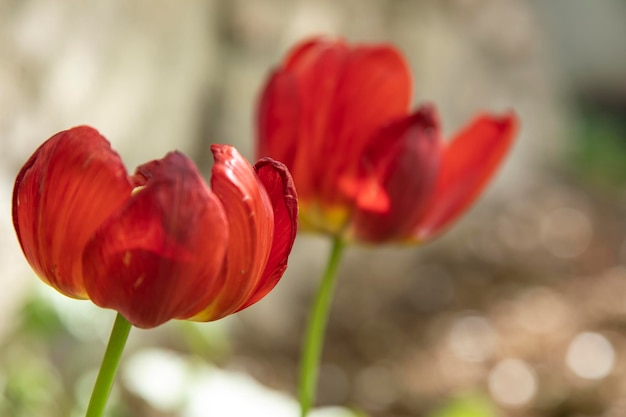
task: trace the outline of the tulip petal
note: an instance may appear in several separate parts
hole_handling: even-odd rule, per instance
[[[284,71],[276,71],[270,78],[261,96],[257,118],[258,127],[257,150],[257,159],[269,155],[289,166],[294,166],[300,116],[297,89],[295,77],[291,73]]]
[[[337,89],[338,77],[342,70],[348,50],[346,45],[339,42],[335,44],[315,39],[296,47],[280,68],[274,74],[265,88],[259,110],[260,146],[258,157],[270,156],[285,163],[298,181],[297,186],[301,198],[311,198],[324,168],[320,164],[325,140],[328,139],[329,117]]]
[[[358,46],[352,50],[348,57],[338,82],[338,86],[329,122],[329,139],[325,140],[322,156],[326,162],[325,173],[321,185],[321,193],[327,201],[342,201],[346,196],[340,194],[336,186],[338,177],[357,174],[359,160],[353,155],[361,155],[365,148],[379,128],[406,114],[409,106],[412,83],[408,66],[398,51],[390,46],[374,46]],[[354,161],[351,165],[348,161]]]
[[[13,194],[13,222],[21,246],[28,261],[42,280],[67,296],[86,299],[81,258],[85,244],[102,222],[131,196],[132,186],[119,155],[111,149],[109,142],[94,129],[86,126],[80,126],[58,133],[38,148],[17,176]]]
[[[254,168],[270,199],[273,209],[274,227],[272,247],[264,270],[261,278],[257,284],[250,297],[243,306],[237,310],[241,310],[248,307],[261,299],[274,288],[283,275],[287,267],[288,256],[291,251],[297,233],[298,205],[296,190],[290,174],[285,165],[270,158],[263,158],[255,164]]]
[[[418,221],[413,234],[414,238],[420,241],[430,238],[447,226],[469,207],[479,195],[498,167],[503,158],[512,144],[517,127],[517,120],[514,114],[509,114],[503,117],[496,117],[488,115],[482,115],[478,117],[455,137],[444,151],[441,170],[433,193],[429,200],[424,216]]]
[[[261,280],[272,248],[274,224],[271,202],[263,186],[251,166],[233,147],[225,145],[212,145],[211,149],[214,155],[215,163],[213,167],[211,184],[213,191],[221,201],[225,209],[231,238],[226,255],[225,264],[221,274],[223,284],[217,297],[213,303],[190,319],[201,321],[217,320],[238,310],[249,300]]]
[[[300,200],[308,203],[314,197],[327,206],[346,204],[346,198],[335,185],[340,174],[356,172],[356,159],[345,156],[360,154],[376,128],[407,112],[410,98],[411,80],[407,65],[397,50],[387,45],[359,46],[352,48],[339,39],[317,38],[296,47],[279,70],[275,73],[263,94],[259,112],[260,142],[261,156],[269,156],[283,160],[291,171],[296,183]]]
[[[397,121],[381,129],[363,155],[363,174],[358,188],[357,207],[354,215],[353,232],[357,240],[373,243],[403,239],[410,235],[416,220],[422,216],[426,201],[434,186],[441,158],[440,151],[441,145],[438,129],[438,123],[433,107],[424,106],[412,115]]]
[[[136,190],[130,200],[101,227],[87,245],[83,259],[85,272],[89,278],[85,282],[88,295],[96,305],[120,311],[136,327],[149,328],[157,326],[173,318],[185,318],[198,312],[213,300],[221,286],[220,275],[228,242],[227,220],[221,203],[204,182],[193,163],[181,153],[173,152],[162,159],[143,165],[137,169],[136,180],[144,185]]]

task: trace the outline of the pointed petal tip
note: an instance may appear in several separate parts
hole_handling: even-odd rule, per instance
[[[434,129],[438,131],[440,127],[439,115],[436,108],[434,104],[430,103],[424,103],[411,115],[409,117],[412,122],[420,125],[424,128]]]
[[[298,215],[298,195],[293,178],[289,170],[285,164],[270,157],[264,157],[255,163],[254,169],[267,191],[271,195],[271,190],[268,189],[268,184],[267,179],[262,176],[261,171],[266,167],[270,167],[273,171],[277,173],[282,181],[282,192],[289,216],[294,226],[292,233],[294,237],[297,229]]]
[[[211,151],[215,156],[216,152],[218,154],[225,152],[227,152],[229,148],[232,148],[232,146],[223,144],[211,144],[210,147]]]
[[[278,172],[285,183],[285,189],[289,189],[291,194],[294,196],[297,196],[297,194],[292,176],[286,165],[280,161],[274,159],[270,157],[263,157],[256,162],[254,166],[255,170],[257,173],[264,167],[270,165],[274,170]]]
[[[478,119],[478,124],[483,123],[486,130],[484,133],[487,137],[491,136],[493,141],[501,141],[501,158],[503,157],[515,139],[519,130],[519,125],[520,123],[517,115],[512,109],[501,114],[483,114]],[[491,133],[486,132],[488,129],[492,129]]]
[[[240,163],[244,160],[247,164],[247,161],[238,151],[234,146],[223,144],[211,144],[210,149],[215,163],[212,170],[213,177],[218,172],[222,170],[227,167],[232,167],[232,163]]]
[[[519,126],[519,118],[514,110],[509,110],[499,114],[491,114],[485,113],[478,117],[482,118],[491,123],[497,128],[502,131],[506,134],[513,134],[518,130]]]
[[[503,121],[508,129],[510,130],[512,134],[516,134],[520,127],[520,121],[518,116],[516,112],[512,110],[510,110],[502,117]]]

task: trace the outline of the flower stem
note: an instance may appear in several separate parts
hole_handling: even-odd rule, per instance
[[[85,417],[98,417],[102,416],[111,390],[120,360],[123,351],[132,325],[118,312],[109,340],[93,390]]]
[[[338,265],[346,243],[339,238],[334,238],[329,260],[326,269],[312,305],[307,325],[300,367],[299,390],[299,398],[301,410],[301,417],[306,417],[315,399],[320,362],[325,330],[336,281]]]

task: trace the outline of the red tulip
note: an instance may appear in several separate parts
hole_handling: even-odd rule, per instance
[[[364,242],[421,241],[434,237],[465,211],[478,196],[499,165],[513,141],[517,123],[513,113],[502,116],[480,115],[448,143],[442,141],[435,109],[427,105],[409,113],[412,80],[406,62],[397,50],[387,45],[349,45],[341,40],[316,38],[298,45],[271,76],[261,96],[258,114],[258,156],[269,156],[283,161],[292,172],[299,195],[302,228]]]
[[[17,176],[13,196],[13,221],[21,247],[29,263],[42,280],[67,296],[91,300],[99,306],[116,310],[137,327],[152,328],[174,318],[204,321],[215,320],[250,306],[270,291],[282,276],[295,236],[297,220],[297,200],[291,177],[284,165],[268,158],[262,159],[253,168],[233,147],[215,144],[212,148],[215,161],[210,189],[205,183],[192,161],[179,152],[172,152],[163,158],[138,167],[133,177],[128,175],[118,154],[111,149],[107,140],[91,127],[77,127],[57,134],[44,143],[31,157]]]

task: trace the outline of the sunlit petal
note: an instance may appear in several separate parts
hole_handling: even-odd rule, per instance
[[[298,128],[300,121],[300,107],[298,91],[294,75],[285,70],[277,70],[270,78],[259,102],[259,110],[257,116],[258,121],[257,152],[257,159],[269,154],[289,166],[294,166],[299,133]]]
[[[274,226],[272,204],[264,188],[250,164],[231,146],[223,145],[212,145],[215,162],[212,172],[211,187],[224,206],[231,238],[227,250],[225,264],[221,273],[222,285],[214,302],[191,319],[201,321],[215,320],[235,312],[249,301],[260,281],[272,247]]]
[[[322,197],[330,203],[342,200],[345,196],[338,192],[337,179],[345,175],[353,175],[358,169],[358,158],[379,128],[406,114],[408,110],[411,96],[412,84],[408,66],[397,50],[387,45],[355,46],[348,55],[341,73],[337,75],[337,88],[332,106],[328,110],[330,115],[328,130],[320,156],[325,163],[325,174],[319,186]]]
[[[288,256],[295,240],[297,229],[298,205],[296,191],[291,176],[285,166],[281,163],[268,158],[264,158],[255,164],[254,168],[270,199],[273,208],[274,228],[272,246],[265,269],[251,296],[240,309],[245,308],[257,302],[273,289],[283,275],[287,265]]]
[[[40,278],[67,296],[85,298],[81,255],[87,241],[104,220],[127,200],[131,194],[132,186],[125,169],[117,153],[112,150],[108,141],[93,128],[81,126],[57,134],[44,143],[32,156],[17,176],[13,196],[13,218],[15,229],[26,258]]]
[[[321,205],[330,207],[340,204],[347,204],[350,197],[342,194],[340,189],[335,186],[339,175],[356,172],[357,166],[356,158],[345,158],[346,155],[359,155],[377,127],[407,112],[411,90],[411,81],[408,67],[399,53],[392,47],[385,45],[350,46],[340,40],[328,38],[315,38],[296,47],[272,77],[262,97],[259,113],[259,156],[271,156],[276,159],[283,160],[294,176],[300,199],[305,203],[315,198]]]
[[[83,257],[85,272],[89,278],[85,283],[90,298],[95,304],[117,310],[136,326],[144,328],[154,327],[173,318],[186,318],[196,313],[212,301],[222,284],[220,274],[228,242],[228,229],[225,213],[221,203],[203,181],[192,162],[181,153],[171,153],[161,160],[152,162],[138,168],[137,175],[146,179],[144,185],[134,193],[132,198],[101,227],[97,231],[87,246]]]

